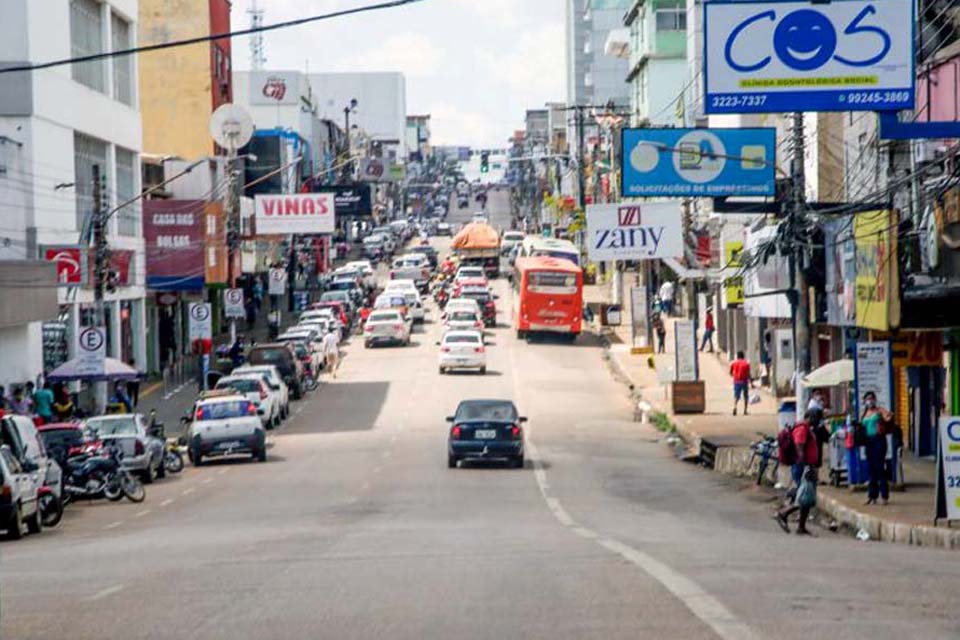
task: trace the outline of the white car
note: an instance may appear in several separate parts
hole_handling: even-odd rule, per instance
[[[284,381],[282,376],[275,365],[248,365],[250,364],[233,369],[230,375],[235,377],[249,375],[255,375],[259,376],[267,382],[269,392],[277,396],[277,401],[280,411],[281,419],[286,419],[289,415],[289,387]]]
[[[482,336],[484,326],[481,314],[476,311],[460,309],[453,309],[455,310],[445,313],[444,326],[446,330],[472,330],[479,331]]]
[[[465,280],[487,280],[486,272],[482,266],[464,265],[459,267],[454,278],[454,282],[459,282]]]
[[[447,303],[441,315],[441,320],[445,320],[447,315],[458,310],[472,311],[481,314],[481,310],[477,301],[471,298],[452,298]]]
[[[439,374],[443,374],[452,369],[477,369],[481,375],[486,373],[486,352],[481,333],[474,330],[467,331],[459,330],[453,330],[445,333],[440,342],[440,351],[438,359]]]
[[[341,340],[344,336],[345,330],[339,317],[330,307],[317,310],[312,310],[304,311],[300,316],[299,323],[304,325],[309,324],[315,320],[326,320],[328,324],[332,324],[341,334]],[[326,334],[321,333],[321,336]]]
[[[477,223],[482,223],[486,224],[488,221],[487,215],[482,212],[476,212],[472,214],[471,221]]]
[[[376,286],[376,271],[369,260],[349,261],[345,266],[345,268],[361,272],[365,286],[372,288],[372,287]]]
[[[390,273],[389,273],[391,280],[398,279],[409,279],[414,281],[416,287],[422,291],[426,288],[429,283],[431,272],[429,260],[424,254],[409,254],[396,258],[391,265]]]
[[[425,313],[419,291],[412,280],[393,280],[388,283],[384,290],[384,294],[398,294],[403,295],[406,300],[411,316],[414,321],[423,321],[425,318]]]
[[[281,421],[278,403],[278,397],[269,393],[266,382],[259,376],[253,374],[249,375],[227,376],[217,381],[215,389],[220,390],[230,389],[244,396],[257,407],[261,422],[265,429],[271,429],[279,425]]]
[[[369,348],[376,345],[385,343],[398,344],[405,346],[410,345],[410,325],[398,310],[380,310],[372,312],[366,321],[363,334],[365,347]]]
[[[517,231],[507,231],[503,233],[501,241],[501,253],[505,255],[510,253],[514,246],[516,246],[523,242],[525,235],[523,232]]]
[[[246,454],[261,462],[266,462],[266,433],[256,406],[243,395],[235,394],[198,400],[189,418],[189,427],[187,434],[189,457],[195,466],[200,466],[206,457]]]

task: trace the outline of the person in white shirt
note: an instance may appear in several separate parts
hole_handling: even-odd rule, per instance
[[[336,376],[339,360],[339,339],[335,330],[330,330],[325,336],[322,342],[322,346],[325,359],[325,365],[332,378],[336,378]]]
[[[659,290],[659,296],[662,309],[668,316],[673,314],[674,286],[673,281],[665,280],[662,284]]]

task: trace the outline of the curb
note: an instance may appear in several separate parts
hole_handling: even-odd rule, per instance
[[[949,550],[960,550],[960,530],[884,520],[876,516],[858,511],[840,502],[834,497],[818,492],[817,511],[830,517],[840,525],[855,533],[862,530],[868,534],[871,540]],[[718,446],[714,472],[741,477],[751,475],[749,469],[744,469],[743,456],[744,447]],[[599,336],[604,349],[604,355],[613,370],[628,386],[635,400],[642,397],[625,367],[611,350],[609,340],[604,336]],[[675,422],[678,436],[699,454],[704,438],[687,426]],[[785,476],[789,475],[785,469],[780,471]]]

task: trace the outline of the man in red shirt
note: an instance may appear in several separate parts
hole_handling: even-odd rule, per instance
[[[733,415],[737,416],[737,404],[741,396],[743,397],[743,414],[747,416],[747,412],[749,397],[749,389],[751,377],[750,365],[742,351],[737,351],[736,358],[730,365],[730,373],[733,379],[734,389],[734,400]]]
[[[705,328],[702,341],[700,347],[700,351],[703,352],[709,343],[709,350],[712,354],[714,351],[714,347],[712,337],[715,331],[715,324],[711,306],[706,309],[705,320]]]

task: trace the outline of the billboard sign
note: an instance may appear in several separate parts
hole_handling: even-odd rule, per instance
[[[683,240],[680,202],[652,201],[643,203],[588,205],[586,215],[587,219],[588,255],[592,261],[629,260],[644,260],[683,257]]]
[[[299,74],[295,72],[251,71],[249,75],[249,86],[250,90],[249,101],[251,105],[297,105],[299,101]]]
[[[143,205],[143,232],[146,248],[147,287],[161,291],[191,291],[202,290],[204,286],[205,264],[204,255],[205,227],[204,211],[207,204],[205,200],[144,200]]]
[[[738,305],[744,304],[744,284],[742,275],[733,275],[724,279],[725,302],[728,307]],[[742,266],[743,240],[724,241],[724,269],[729,269],[735,272],[739,270]]]
[[[355,217],[372,215],[372,198],[370,184],[358,183],[359,184],[336,186],[325,186],[314,189],[319,194],[330,194],[334,198],[336,215],[340,217]]]
[[[286,270],[281,268],[273,268],[269,270],[268,289],[268,295],[274,295],[281,296],[286,293],[287,275],[288,275]]]
[[[675,348],[675,369],[677,381],[690,382],[698,380],[698,355],[696,335],[696,326],[693,320],[676,320],[674,324]]]
[[[856,262],[855,291],[855,316],[856,326],[887,332],[891,327],[891,317],[895,315],[895,307],[892,303],[897,289],[896,283],[897,263],[895,246],[896,228],[895,219],[890,212],[885,210],[857,214],[854,223]]]
[[[324,234],[333,233],[335,228],[334,199],[330,193],[311,193],[307,194],[259,194],[255,196],[255,222],[257,235]]]
[[[714,129],[624,129],[622,133],[622,192],[625,197],[682,197],[689,196],[716,197],[737,195],[752,196],[769,196],[775,194],[776,129],[771,128]]]
[[[771,113],[793,111],[874,111],[912,109],[915,101],[914,41],[915,3],[901,0],[839,0],[829,3],[787,1],[756,2],[752,0],[704,2],[704,51],[705,113],[710,114],[741,113]]]
[[[45,245],[40,248],[42,260],[56,263],[57,284],[61,286],[80,286],[86,283],[88,275],[84,258],[85,250],[78,245],[67,245],[55,246]]]

